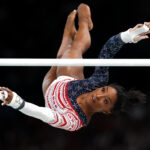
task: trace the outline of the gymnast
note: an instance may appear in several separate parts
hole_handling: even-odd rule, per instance
[[[52,126],[70,131],[75,131],[85,126],[87,126],[90,121],[92,116],[97,112],[108,114],[112,113],[116,111],[126,111],[128,108],[130,106],[137,103],[144,103],[146,95],[139,91],[133,90],[126,91],[122,86],[115,84],[108,85],[109,75],[109,67],[95,67],[95,70],[92,76],[86,79],[84,77],[83,71],[84,67],[79,66],[74,67],[66,66],[53,66],[48,72],[45,77],[43,81],[43,92],[45,99],[45,107],[40,107],[29,102],[25,101],[16,93],[5,87],[0,87],[0,98],[2,101],[2,106],[6,105],[11,107],[21,112],[26,115],[39,119],[48,124]],[[77,10],[72,11],[68,16],[64,31],[62,42],[57,54],[57,59],[77,58],[82,59],[83,53],[87,51],[91,44],[91,38],[89,33],[93,28],[90,9],[88,5],[84,4],[80,4]],[[126,31],[116,35],[110,38],[103,47],[99,55],[100,59],[112,58],[121,48],[124,44],[129,43],[136,43],[144,39],[149,38],[147,34],[149,34],[150,22],[146,22],[143,24],[139,24],[134,27]],[[78,22],[79,28],[77,31],[74,22],[76,15],[78,15]]]

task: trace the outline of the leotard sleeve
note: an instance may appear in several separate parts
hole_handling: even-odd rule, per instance
[[[25,106],[20,110],[19,111],[26,115],[40,120],[46,123],[47,123],[52,126],[55,127],[70,131],[74,131],[79,129],[84,125],[79,125],[81,124],[77,122],[72,115],[71,113],[70,117],[73,119],[68,119],[68,116],[70,115],[61,114],[58,112],[54,110],[47,107],[40,107],[34,104],[27,102],[25,102]]]
[[[96,89],[97,88],[104,86],[108,84],[109,76],[109,67],[105,67],[97,66],[99,67],[95,67],[95,70],[92,76],[86,79],[82,80],[76,80],[69,83],[68,88],[68,94],[73,96],[74,95],[78,95],[89,92]],[[98,57],[100,59],[104,59],[113,58],[115,55],[121,48],[125,43],[121,40],[120,34],[117,34],[109,39],[103,47]]]

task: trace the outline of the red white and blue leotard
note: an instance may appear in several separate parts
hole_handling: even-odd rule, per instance
[[[54,119],[49,122],[49,124],[55,127],[62,128],[66,130],[73,131],[80,129],[82,127],[87,125],[88,123],[87,119],[85,115],[77,103],[76,99],[79,95],[90,92],[94,90],[103,86],[105,86],[108,84],[109,76],[109,67],[96,67],[94,72],[92,76],[86,79],[82,80],[76,80],[71,77],[63,76],[58,77],[48,88],[45,96],[46,106],[53,110],[54,115]],[[121,34],[119,34],[110,38],[106,43],[102,49],[99,55],[99,58],[104,58],[102,59],[108,58],[112,58],[120,49],[125,43],[121,40],[120,35]]]
[[[53,110],[54,110],[53,112],[55,117],[54,117],[55,119],[50,121],[49,123],[50,125],[58,128],[62,128],[66,130],[73,131],[77,130],[84,126],[83,122],[80,119],[78,114],[74,109],[70,101],[69,100],[67,92],[67,89],[69,82],[75,80],[74,78],[66,76],[60,76],[54,81],[52,83],[48,88],[45,95],[45,103],[46,107],[48,107]]]

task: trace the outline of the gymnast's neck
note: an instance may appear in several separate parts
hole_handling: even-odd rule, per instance
[[[77,102],[79,106],[86,116],[88,121],[88,123],[91,119],[91,118],[95,112],[95,111],[92,107],[91,102],[90,104],[91,98],[91,96],[92,92],[88,92],[90,93],[83,94],[78,96],[76,102],[77,100]]]

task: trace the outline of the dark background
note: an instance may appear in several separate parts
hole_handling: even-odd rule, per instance
[[[90,5],[94,24],[94,29],[91,31],[92,43],[91,47],[84,56],[84,58],[96,58],[103,45],[111,36],[134,26],[138,23],[142,23],[145,21],[150,21],[150,15],[149,0],[138,0],[134,1],[128,0],[124,1],[98,0],[89,0],[85,1],[73,0],[48,1],[44,0],[40,1],[36,0],[17,1],[7,0],[0,0],[0,58],[55,58],[58,49],[60,45],[64,27],[67,15],[81,3],[84,2]],[[94,116],[88,127],[84,128],[76,132],[69,132],[54,128],[35,119],[26,116],[8,107],[0,107],[0,150],[71,150],[150,150],[150,110],[149,99],[150,67],[112,67],[110,70],[110,83],[116,82],[124,86],[128,89],[133,87],[142,91],[148,95],[147,104],[143,106],[137,106],[131,109],[128,114],[121,114],[117,117],[112,115],[107,116],[100,114]],[[0,67],[0,86],[6,86],[15,91],[26,100],[40,106],[44,106],[44,101],[42,93],[42,86],[43,77],[49,69],[49,67]],[[136,44],[125,45],[115,57],[118,58],[150,58],[150,40],[148,39]],[[85,68],[85,76],[89,77],[93,71],[94,68]]]

